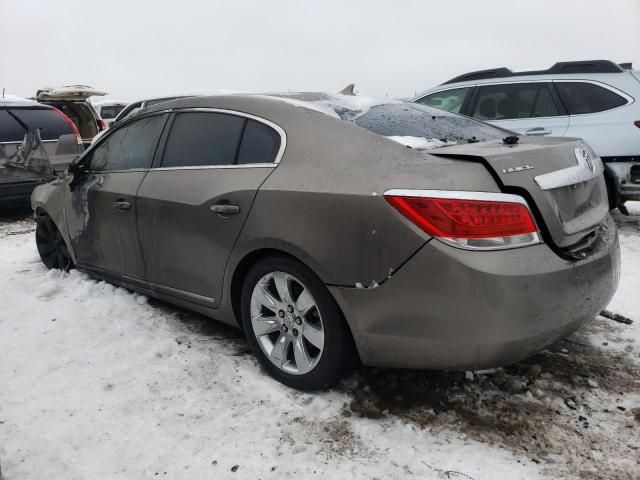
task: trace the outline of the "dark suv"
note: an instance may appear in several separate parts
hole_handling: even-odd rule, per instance
[[[11,96],[0,98],[0,207],[28,204],[31,193],[36,186],[52,179],[56,173],[64,170],[69,163],[83,151],[82,140],[76,126],[66,115],[56,108],[20,98]]]

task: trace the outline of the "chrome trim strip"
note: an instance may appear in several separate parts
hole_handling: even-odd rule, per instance
[[[202,107],[188,107],[186,108],[177,108],[170,110],[176,113],[187,112],[203,112],[224,113],[243,117],[252,119],[262,123],[272,128],[278,132],[281,138],[280,147],[274,160],[273,165],[278,165],[285,151],[287,140],[287,136],[285,130],[277,124],[271,121],[249,113],[229,109]],[[264,164],[244,164],[247,165],[266,165]],[[177,167],[180,168],[190,168],[188,167]],[[237,165],[232,165],[233,167],[237,167]]]
[[[13,144],[19,145],[23,143],[23,140],[19,140],[21,141],[10,141],[0,142],[0,145],[4,145]],[[42,143],[50,143],[57,142],[60,140],[58,139],[47,139],[45,140],[41,140]],[[68,134],[66,135],[70,135],[72,134]]]
[[[570,167],[536,176],[534,179],[539,188],[543,191],[564,187],[588,181],[602,174],[604,170],[603,164],[600,158],[593,154],[592,163],[592,168],[580,152],[592,153],[584,149],[574,148],[575,154],[578,164]]]
[[[495,192],[467,191],[443,190],[406,189],[391,189],[386,191],[382,195],[391,195],[417,197],[432,198],[441,198],[465,200],[494,201],[499,201],[523,204],[529,208],[525,199],[518,195]]]

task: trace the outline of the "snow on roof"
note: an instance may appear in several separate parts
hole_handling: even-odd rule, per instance
[[[338,119],[344,119],[353,120],[367,113],[369,109],[375,106],[402,102],[395,100],[383,99],[362,95],[354,95],[307,92],[302,92],[298,93],[274,93],[258,95],[285,102],[300,107],[316,111]]]
[[[4,97],[0,97],[0,107],[14,107],[19,106],[23,107],[28,106],[36,106],[41,104],[36,101],[13,95],[4,95]]]

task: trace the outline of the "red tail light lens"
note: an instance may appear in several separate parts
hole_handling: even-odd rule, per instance
[[[640,120],[638,120],[634,122],[634,125],[639,128],[640,128]]]
[[[76,125],[65,113],[58,109],[54,107],[54,109],[59,115],[63,117],[64,121],[71,127],[73,132],[76,137],[76,141],[78,145],[82,145],[82,139],[80,135],[79,131]]]
[[[477,192],[436,192],[424,190],[412,191],[391,190],[385,193],[385,199],[403,215],[427,233],[455,246],[472,249],[488,249],[511,248],[540,242],[537,227],[526,202],[520,196]]]
[[[105,121],[103,119],[99,119],[98,122],[98,127],[99,131],[102,131],[106,129],[107,128],[106,125]]]

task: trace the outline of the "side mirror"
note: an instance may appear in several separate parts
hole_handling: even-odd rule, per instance
[[[70,190],[73,191],[78,184],[81,178],[88,173],[88,170],[84,164],[78,161],[80,157],[76,157],[73,162],[68,165],[67,170],[67,175],[73,175],[73,179],[69,183]]]

